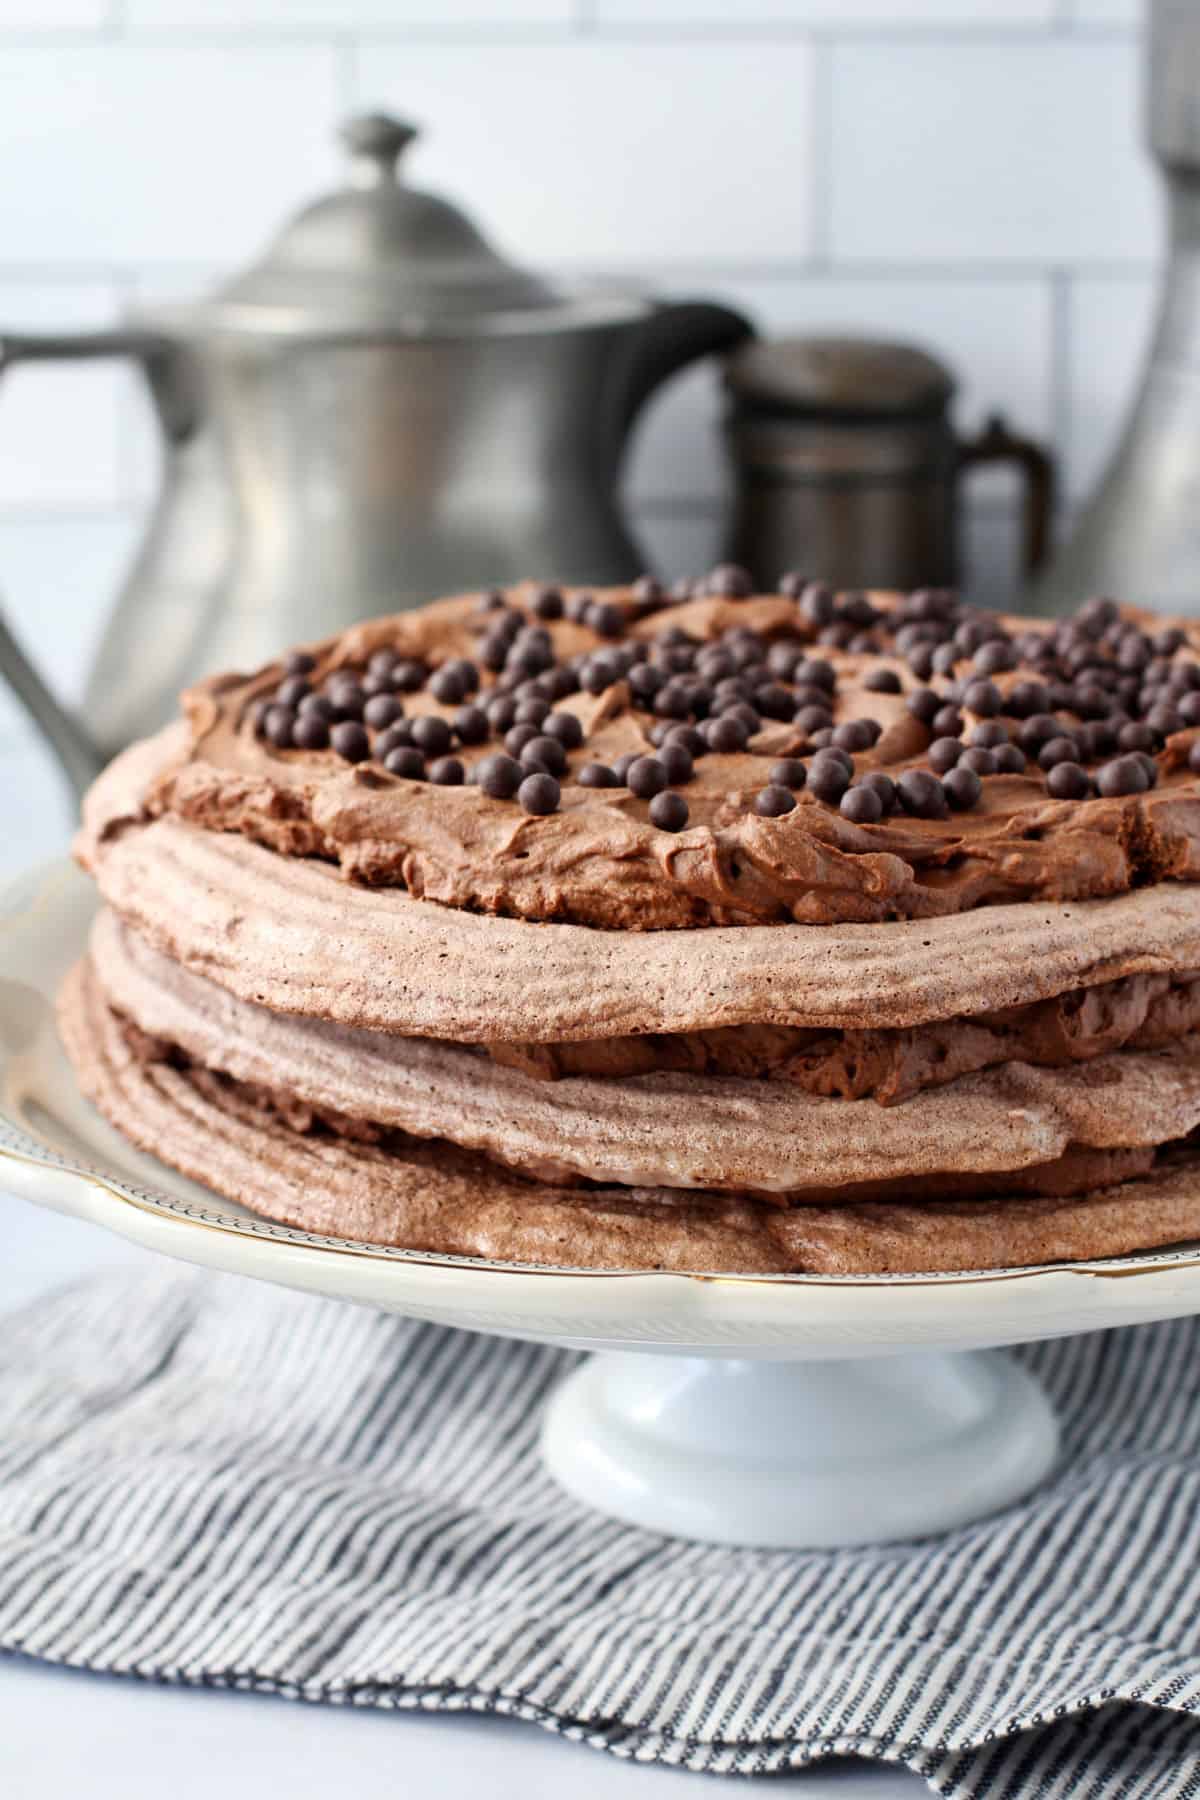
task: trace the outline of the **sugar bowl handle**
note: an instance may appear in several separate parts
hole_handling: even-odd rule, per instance
[[[1011,432],[1000,414],[989,415],[981,434],[958,446],[958,473],[989,463],[1013,463],[1022,471],[1024,482],[1023,511],[1023,570],[1028,576],[1040,567],[1048,553],[1057,475],[1055,457],[1036,441]]]

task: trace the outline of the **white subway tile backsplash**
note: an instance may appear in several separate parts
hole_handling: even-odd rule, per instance
[[[1149,343],[1159,282],[1150,275],[1104,278],[1077,277],[1072,284],[1069,305],[1066,438],[1064,449],[1066,488],[1072,499],[1084,499],[1103,473],[1131,404]]]
[[[580,41],[564,45],[494,44],[476,53],[412,43],[401,46],[365,45],[359,52],[356,86],[362,105],[390,107],[422,124],[425,134],[409,154],[413,182],[457,199],[510,252],[525,261],[697,261],[705,257],[794,260],[805,256],[811,244],[811,53],[807,45],[685,41],[671,45]]]
[[[0,382],[0,508],[115,504],[121,495],[121,401],[124,372],[118,362],[31,361],[13,363]],[[119,308],[119,294],[113,282],[44,283],[0,278],[0,336],[41,335],[97,330],[113,323]]]
[[[8,176],[0,182],[0,247],[8,263],[128,264],[154,260],[241,259],[255,253],[286,211],[329,183],[337,165],[331,137],[337,113],[333,48],[244,45],[235,52],[212,47],[167,49],[110,44],[0,49],[0,134]]]
[[[735,22],[741,29],[770,22],[836,29],[948,26],[960,31],[1045,25],[1055,18],[1055,0],[969,0],[964,7],[964,0],[743,0]],[[593,14],[600,25],[681,27],[718,23],[727,27],[732,24],[730,0],[593,0]]]
[[[1104,40],[1049,38],[1032,43],[841,43],[833,51],[829,179],[832,253],[835,257],[955,263],[1147,258],[1161,239],[1157,186],[1139,140],[1138,54],[1134,45]]]
[[[1066,0],[1066,18],[1071,24],[1100,26],[1123,25],[1134,27],[1142,24],[1148,0]]]
[[[131,561],[142,527],[142,517],[134,510],[90,516],[65,514],[23,518],[0,515],[0,606],[32,659],[47,677],[55,691],[71,703],[78,700],[100,636],[124,574]],[[28,728],[28,717],[0,681],[0,742]]]
[[[574,0],[125,0],[125,18],[131,29],[224,28],[233,27],[255,29],[270,26],[293,32],[326,30],[330,31],[427,29],[445,27],[458,31],[539,25],[570,26],[575,14]]]
[[[745,310],[766,335],[827,333],[875,336],[914,342],[942,357],[961,379],[955,417],[965,434],[977,430],[988,412],[1002,410],[1014,428],[1047,440],[1051,429],[1051,332],[1049,283],[1039,279],[950,279],[808,275],[773,281],[724,281],[696,276],[676,285],[680,292],[711,295]],[[692,496],[720,500],[727,491],[728,479],[720,432],[720,388],[718,370],[708,365],[678,376],[650,407],[637,428],[627,465],[626,491],[634,505],[645,506]],[[972,484],[994,495],[997,481],[981,472]]]
[[[112,16],[112,0],[0,0],[0,36],[6,33],[21,35],[60,32],[99,32],[109,24]]]

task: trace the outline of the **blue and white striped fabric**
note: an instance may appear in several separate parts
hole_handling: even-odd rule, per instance
[[[169,1272],[148,1281],[106,1276],[0,1322],[0,1646],[71,1666],[375,1707],[488,1710],[521,1717],[624,1757],[715,1772],[774,1772],[840,1751],[900,1761],[948,1796],[1182,1800],[1200,1793],[1200,1330],[1190,1321],[1061,1341],[1024,1352],[1061,1409],[1068,1451],[1062,1475],[1029,1502],[937,1541],[824,1554],[724,1550],[668,1540],[592,1516],[553,1487],[535,1452],[539,1407],[571,1358],[553,1350],[458,1333],[219,1278]]]

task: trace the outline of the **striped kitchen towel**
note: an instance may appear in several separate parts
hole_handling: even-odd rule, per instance
[[[1176,1800],[1200,1793],[1200,1329],[1190,1320],[1037,1345],[1022,1353],[1051,1391],[1064,1423],[1067,1455],[1060,1475],[1024,1504],[936,1540],[830,1553],[740,1551],[674,1541],[592,1515],[551,1484],[536,1454],[539,1408],[574,1357],[546,1348],[466,1334],[235,1281],[168,1270],[154,1277],[103,1276],[0,1321],[0,1646],[62,1664],[187,1684],[231,1686],[371,1707],[493,1711],[526,1719],[626,1758],[716,1772],[776,1772],[840,1752],[898,1761],[943,1795]]]

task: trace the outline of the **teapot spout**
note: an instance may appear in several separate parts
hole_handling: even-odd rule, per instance
[[[0,613],[0,674],[5,678],[55,754],[76,799],[80,799],[107,760],[80,723],[60,705],[30,661]]]
[[[659,305],[637,329],[617,403],[614,435],[618,453],[637,415],[649,396],[675,372],[703,357],[728,351],[755,334],[753,325],[744,316],[730,308],[710,302],[678,302]]]

